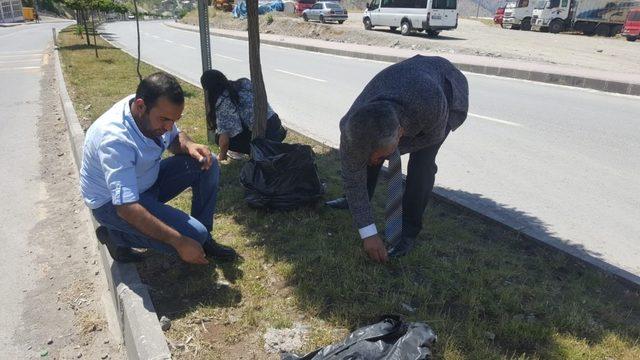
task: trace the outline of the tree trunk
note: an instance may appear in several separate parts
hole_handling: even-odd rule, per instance
[[[265,134],[267,119],[267,97],[261,69],[259,27],[258,0],[247,0],[248,22],[249,55],[250,65],[250,73],[253,90],[254,100],[254,122],[252,132],[252,138],[264,138]]]
[[[98,50],[96,38],[96,33],[97,31],[95,25],[94,12],[92,9],[91,16],[93,31],[93,36],[95,55],[97,59],[98,57]]]
[[[88,28],[87,22],[87,18],[86,11],[84,8],[82,11],[82,15],[85,32],[87,44],[87,46],[91,46]]]
[[[75,10],[76,20],[77,24],[76,25],[78,31],[77,32],[81,39],[83,38],[82,31],[82,21],[81,14],[79,10]]]

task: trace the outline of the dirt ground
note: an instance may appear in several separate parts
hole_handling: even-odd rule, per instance
[[[305,23],[301,18],[288,16],[281,13],[274,14],[261,16],[261,32],[318,39],[339,42],[432,51],[438,53],[453,53],[512,59],[551,64],[556,64],[600,70],[639,74],[640,42],[631,43],[626,41],[620,36],[613,38],[591,37],[572,33],[554,34],[503,29],[498,26],[474,19],[460,19],[458,28],[451,31],[443,31],[438,38],[428,38],[424,32],[405,37],[384,27],[376,28],[372,31],[365,31],[361,23],[362,13],[349,13],[349,20],[342,24],[322,24],[315,22]],[[229,13],[211,11],[211,27],[235,30],[246,30],[246,20],[233,19]],[[189,24],[197,25],[196,13],[190,13],[182,21]]]
[[[42,219],[29,235],[31,249],[28,256],[33,258],[37,266],[37,287],[25,295],[25,308],[29,309],[20,328],[16,330],[16,337],[25,347],[24,358],[69,359],[125,359],[124,351],[118,339],[108,327],[103,299],[107,300],[106,283],[99,261],[96,244],[90,242],[87,235],[90,230],[88,220],[81,212],[84,206],[79,192],[77,175],[75,170],[65,123],[59,100],[54,64],[51,59],[43,68],[41,87],[42,114],[37,123],[38,140],[42,157],[40,161],[41,177],[45,185],[46,198],[35,211]]]

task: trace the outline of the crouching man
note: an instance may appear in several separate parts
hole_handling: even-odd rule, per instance
[[[468,85],[465,76],[445,58],[416,56],[384,69],[369,82],[340,123],[340,151],[344,191],[346,196],[326,203],[332,208],[349,209],[364,244],[364,248],[370,258],[377,262],[386,262],[389,256],[404,256],[411,250],[422,227],[422,218],[434,185],[435,175],[437,171],[436,156],[449,132],[457,129],[467,117],[468,103]],[[375,226],[370,200],[373,195],[382,163],[389,160],[388,198],[385,214],[385,245]],[[410,153],[405,189],[403,189],[400,155]]]
[[[131,248],[148,248],[167,253],[177,253],[184,262],[195,264],[208,264],[207,256],[217,260],[228,260],[236,258],[235,250],[216,243],[211,237],[220,169],[217,162],[207,146],[195,143],[175,126],[184,109],[184,93],[174,76],[163,73],[155,73],[141,81],[134,95],[128,96],[117,103],[94,122],[86,133],[80,177],[81,189],[84,200],[98,222],[108,230],[107,246],[114,260],[124,262],[137,261],[141,259]],[[165,204],[189,187],[193,194],[190,215]],[[176,155],[162,159],[162,154],[166,149]]]

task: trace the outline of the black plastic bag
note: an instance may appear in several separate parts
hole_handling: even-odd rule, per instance
[[[290,210],[314,203],[322,197],[324,189],[319,179],[315,159],[315,154],[310,146],[298,144],[289,144],[276,142],[265,139],[254,139],[251,144],[251,159],[242,169],[239,180],[245,189],[245,199],[250,207],[278,210]]]
[[[432,353],[431,349],[437,338],[433,330],[426,324],[417,322],[411,323],[405,323],[395,316],[385,316],[381,321],[375,324],[363,327],[350,334],[343,342],[325,347],[301,357],[291,354],[283,354],[281,360],[416,360],[431,359]]]

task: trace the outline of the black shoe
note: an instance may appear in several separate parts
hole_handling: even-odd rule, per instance
[[[415,244],[415,238],[411,237],[403,237],[398,243],[390,247],[388,251],[388,257],[401,257],[406,255],[414,248]]]
[[[349,208],[347,199],[344,197],[340,198],[325,202],[325,205],[335,209],[347,209]]]
[[[107,228],[103,226],[99,226],[96,230],[96,235],[100,243],[106,246],[110,255],[115,261],[123,263],[131,263],[140,262],[144,260],[145,256],[142,254],[133,251],[131,248],[118,246],[112,243],[109,236]]]
[[[204,251],[207,256],[220,261],[226,261],[238,259],[238,255],[235,250],[229,247],[219,244],[212,240],[205,243],[203,246]]]
[[[113,251],[108,245],[107,247],[110,254],[115,261],[122,263],[135,263],[142,262],[146,257],[144,254],[136,252],[131,248],[115,246],[115,248]]]

